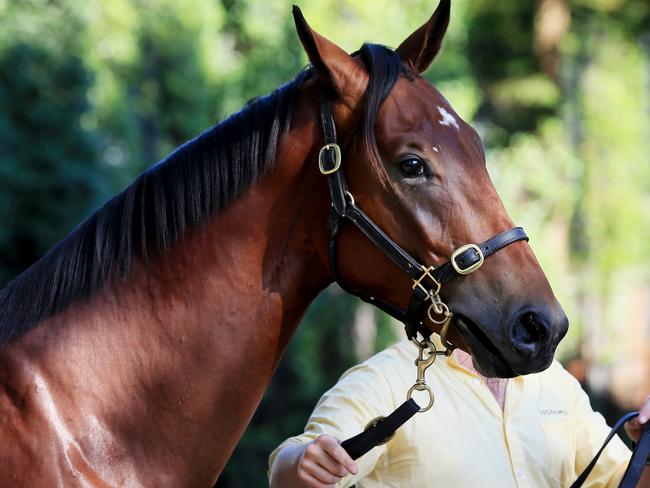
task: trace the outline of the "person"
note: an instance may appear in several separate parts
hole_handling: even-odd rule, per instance
[[[271,488],[314,487],[347,487],[355,484],[359,488],[390,487],[550,487],[569,486],[591,460],[610,430],[602,416],[591,408],[588,397],[574,378],[556,361],[544,372],[507,379],[484,378],[474,369],[469,355],[457,349],[448,357],[440,356],[427,371],[426,379],[435,396],[434,408],[417,414],[399,429],[389,441],[353,461],[341,447],[339,442],[360,433],[371,420],[387,415],[405,401],[406,393],[417,376],[414,362],[419,348],[411,341],[403,340],[347,371],[333,387],[322,396],[309,419],[304,433],[286,440],[270,454],[268,475]],[[618,487],[630,457],[630,451],[617,436],[608,446],[584,486],[593,487]],[[650,396],[640,408],[640,416],[626,424],[628,434],[635,442],[650,414]],[[650,467],[645,467],[639,486],[650,486]],[[439,350],[443,348],[435,334],[431,339]],[[427,399],[415,398],[423,406]]]

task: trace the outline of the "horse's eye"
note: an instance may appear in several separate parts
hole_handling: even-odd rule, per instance
[[[422,175],[424,172],[424,162],[420,159],[413,156],[409,156],[403,160],[399,163],[400,171],[407,177],[414,177]]]

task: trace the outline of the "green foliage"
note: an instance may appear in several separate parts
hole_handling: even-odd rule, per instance
[[[522,131],[535,131],[545,119],[554,115],[560,99],[560,89],[550,75],[542,69],[542,60],[535,48],[536,42],[535,24],[539,6],[537,2],[520,2],[508,1],[498,2],[480,1],[473,5],[471,18],[468,24],[468,36],[467,55],[472,73],[480,80],[483,91],[483,100],[476,117],[485,123],[484,139],[489,146],[503,146],[509,143],[509,139],[514,133]]]
[[[86,93],[93,79],[78,56],[50,52],[40,46],[17,43],[4,48],[0,54],[0,182],[0,283],[4,283],[30,265],[67,231],[71,230],[90,209],[98,203],[99,195],[105,196],[96,165],[96,136],[84,129],[81,122],[83,116],[90,108]]]
[[[136,38],[138,54],[126,71],[127,86],[125,99],[130,109],[126,114],[135,120],[140,142],[139,150],[142,169],[168,154],[175,148],[214,123],[216,119],[216,97],[201,62],[200,51],[194,47],[199,34],[198,29],[184,23],[175,16],[175,12],[158,8],[143,17]]]

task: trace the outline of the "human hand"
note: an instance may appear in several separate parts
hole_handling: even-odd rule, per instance
[[[625,424],[625,428],[628,435],[633,442],[637,443],[641,435],[643,429],[643,425],[647,422],[650,417],[650,396],[647,396],[639,409],[639,416],[632,419]]]
[[[307,487],[314,488],[325,488],[332,487],[348,474],[356,474],[358,470],[357,465],[340,445],[337,439],[328,435],[321,435],[317,439],[306,445],[299,462],[298,467],[298,477]]]

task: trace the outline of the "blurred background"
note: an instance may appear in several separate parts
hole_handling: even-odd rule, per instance
[[[528,230],[532,245],[569,316],[572,326],[557,355],[586,386],[597,407],[614,416],[620,408],[634,408],[650,390],[650,31],[650,3],[646,0],[453,0],[450,29],[441,55],[427,74],[461,115],[479,129],[487,149],[489,171],[515,222]],[[292,78],[307,63],[293,29],[290,1],[277,0],[0,0],[0,287],[17,275],[146,167],[253,98]],[[217,486],[228,487],[264,486],[268,453],[285,437],[300,432],[315,401],[350,366],[400,338],[400,328],[384,315],[331,287],[313,304],[291,344],[256,415]],[[394,47],[432,14],[437,0],[296,0],[313,27],[351,52],[369,40]]]

